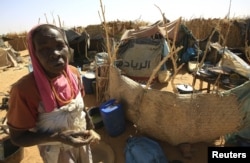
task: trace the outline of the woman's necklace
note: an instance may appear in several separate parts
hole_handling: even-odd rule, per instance
[[[53,93],[56,99],[59,103],[60,104],[65,105],[63,104],[67,104],[74,98],[74,94],[72,82],[70,80],[66,72],[64,71],[63,70],[63,74],[66,78],[68,83],[69,83],[71,91],[71,98],[70,96],[69,100],[66,100],[62,99],[55,89],[54,85],[50,83],[52,90]]]

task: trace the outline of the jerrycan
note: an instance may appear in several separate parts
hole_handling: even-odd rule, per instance
[[[104,126],[108,134],[113,137],[117,136],[124,132],[125,128],[125,118],[124,111],[121,104],[116,102],[116,99],[110,99],[110,100],[102,104],[101,103],[100,109],[101,115],[103,120]]]

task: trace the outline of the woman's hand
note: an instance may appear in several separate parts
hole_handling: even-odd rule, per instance
[[[92,135],[91,138],[92,136],[91,143],[92,143],[96,144],[97,142],[98,144],[101,139],[100,135],[96,132],[93,130],[88,130],[90,131],[90,135]]]
[[[78,147],[89,144],[93,142],[98,142],[100,139],[100,135],[95,132],[96,131],[90,130],[79,131],[71,130],[66,130],[61,132],[56,135],[57,138],[56,139],[61,142],[65,144],[72,145],[70,146]]]

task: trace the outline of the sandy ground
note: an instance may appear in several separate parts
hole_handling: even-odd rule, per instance
[[[165,142],[158,141],[164,150],[168,160],[180,160],[184,163],[207,163],[207,147],[214,145],[223,145],[223,141],[219,139],[210,144],[206,143],[200,143],[192,144],[192,152],[193,156],[191,159],[187,159],[182,156],[178,147],[172,146]],[[121,163],[125,162],[124,153],[127,138],[130,136],[137,135],[136,131],[132,124],[128,122],[126,128],[125,132],[120,135],[116,137],[110,137],[104,128],[97,129],[97,132],[101,134],[103,142],[110,146],[114,154],[115,163]],[[0,67],[0,96],[1,100],[7,94],[12,84],[24,75],[28,73],[27,62],[28,55],[27,51],[22,51],[22,55],[24,62],[17,67],[8,68]],[[31,146],[33,147],[28,147],[23,149],[23,158],[20,163],[41,163],[43,162],[39,154],[38,150],[36,146]],[[177,76],[175,80],[176,83],[192,84],[192,78],[189,73],[184,73]],[[95,95],[86,95],[84,99],[87,107],[97,106],[96,98]],[[17,163],[17,158],[13,154],[7,162],[10,163]],[[0,140],[1,140],[9,136],[1,132],[0,136]],[[0,116],[3,117],[7,114],[5,110],[0,110]],[[166,89],[172,91],[171,85],[163,89]],[[196,87],[198,87],[199,82],[198,82]],[[109,163],[108,161],[104,163]]]

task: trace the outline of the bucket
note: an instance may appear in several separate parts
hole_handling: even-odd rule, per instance
[[[177,84],[176,86],[179,93],[182,94],[189,94],[193,93],[193,87],[189,85],[185,84]]]
[[[23,147],[20,147],[12,144],[9,138],[7,139],[3,140],[5,141],[0,142],[0,163],[15,162],[21,162],[22,158],[23,160],[24,155],[24,151]]]
[[[101,116],[100,109],[99,107],[93,107],[89,109],[88,112],[88,113],[91,118],[93,123],[94,123],[95,129],[99,129],[99,128],[103,127],[103,121]]]
[[[113,137],[116,136],[117,136],[124,132],[125,128],[125,121],[124,112],[120,103],[116,103],[116,100],[114,99],[112,99],[104,103],[100,106],[100,110],[104,125],[105,128],[109,135]]]
[[[188,71],[192,73],[193,72],[197,71],[199,64],[199,62],[197,61],[189,61],[188,64]]]
[[[159,71],[158,74],[158,79],[160,83],[167,83],[171,75],[171,73],[167,70],[162,70],[164,71]]]
[[[87,94],[94,94],[95,91],[94,90],[95,88],[93,87],[93,83],[95,80],[95,73],[93,72],[86,72],[86,73],[82,75],[82,79],[86,95]]]

